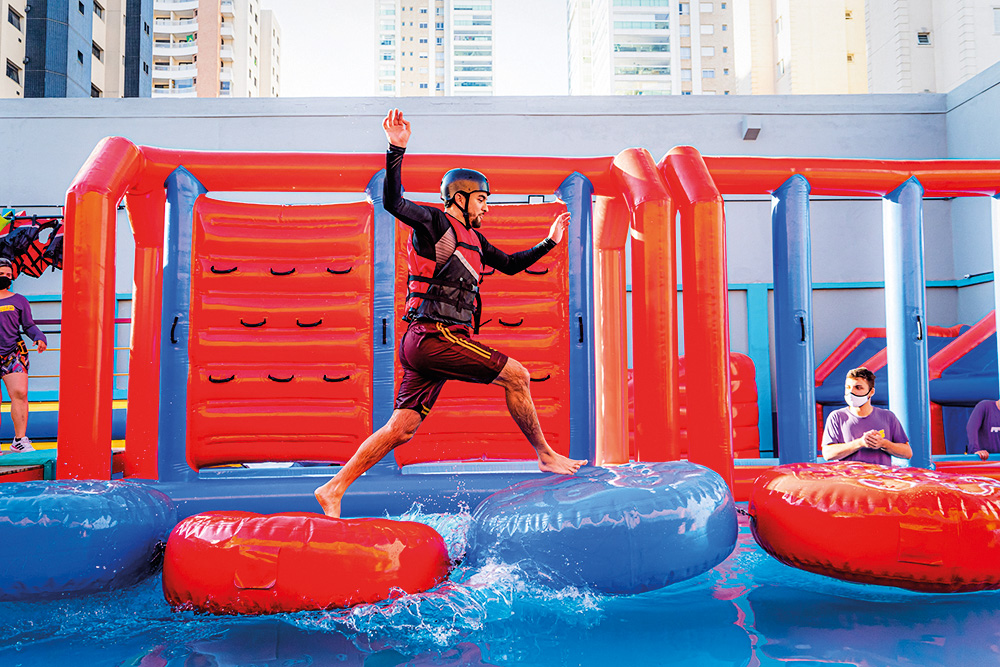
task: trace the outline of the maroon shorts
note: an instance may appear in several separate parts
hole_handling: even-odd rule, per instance
[[[398,409],[411,409],[426,417],[437,398],[445,382],[451,379],[484,384],[489,384],[495,380],[507,362],[508,355],[472,340],[467,327],[459,325],[447,325],[435,322],[415,322],[410,324],[401,341],[399,352],[399,357],[403,370],[403,377],[398,389],[394,407]]]

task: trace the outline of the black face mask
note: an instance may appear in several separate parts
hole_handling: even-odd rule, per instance
[[[8,277],[0,277],[0,290],[4,290],[10,287],[11,283],[12,283],[12,279]]]

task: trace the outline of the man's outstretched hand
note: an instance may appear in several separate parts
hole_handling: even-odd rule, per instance
[[[568,227],[570,219],[570,215],[568,212],[564,212],[557,217],[550,228],[548,238],[552,239],[556,244],[560,243]]]
[[[398,109],[392,109],[388,113],[383,122],[383,127],[386,137],[390,144],[403,148],[406,147],[411,134],[410,123],[403,118],[402,112]]]

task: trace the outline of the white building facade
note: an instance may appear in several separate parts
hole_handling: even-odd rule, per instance
[[[153,96],[208,97],[240,97],[277,96],[280,91],[280,27],[273,12],[261,9],[259,0],[154,0]]]
[[[495,88],[494,65],[494,26],[493,0],[379,0],[375,3],[376,19],[376,94],[386,96],[493,95]]]
[[[567,0],[569,94],[622,95],[729,94],[734,84],[733,21],[732,2],[676,2],[672,0]]]

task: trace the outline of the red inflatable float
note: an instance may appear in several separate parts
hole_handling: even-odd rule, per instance
[[[996,565],[1000,552],[1000,482],[991,479],[931,472],[912,468],[899,469],[860,463],[801,464],[781,465],[757,477],[749,504],[754,537],[762,548],[781,562],[804,570],[854,582],[888,585],[924,592],[961,592],[1000,588],[1000,569]]]
[[[168,540],[164,562],[163,585],[165,598],[172,607],[221,614],[260,614],[322,609],[375,602],[391,597],[396,589],[412,594],[429,589],[446,579],[450,562],[443,537],[425,524],[377,519],[335,519],[313,513],[292,513],[265,515],[243,512],[209,512],[187,518],[176,526]]]

